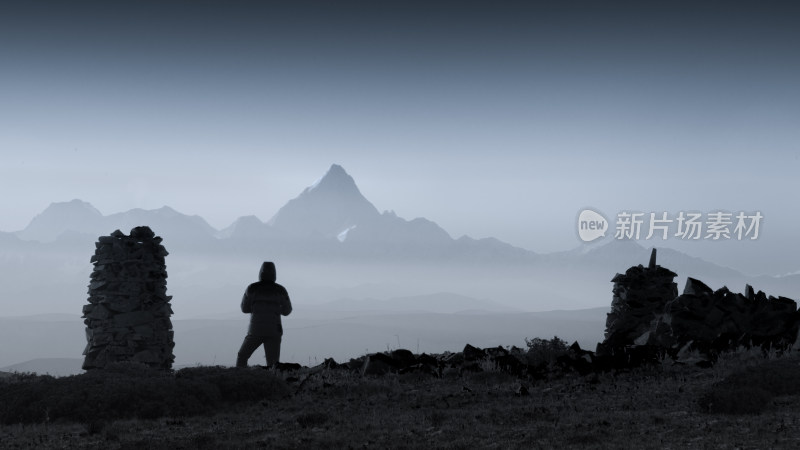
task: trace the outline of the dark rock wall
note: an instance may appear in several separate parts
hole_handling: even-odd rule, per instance
[[[667,355],[674,357],[695,350],[703,355],[712,357],[720,352],[744,346],[760,346],[766,349],[784,350],[794,344],[797,337],[799,318],[796,302],[788,298],[768,296],[762,292],[755,293],[752,287],[746,286],[744,294],[734,293],[724,287],[715,291],[697,279],[688,278],[683,294],[678,297],[676,284],[672,281],[676,274],[655,264],[655,249],[647,269],[641,265],[629,268],[625,274],[618,274],[612,279],[614,283],[612,307],[608,315],[604,342],[598,345],[598,355],[619,355],[650,348],[652,356]]]

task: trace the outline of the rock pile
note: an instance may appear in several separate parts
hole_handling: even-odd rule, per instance
[[[325,369],[345,370],[365,376],[378,376],[390,373],[419,373],[438,377],[460,375],[466,372],[481,372],[491,368],[517,376],[544,377],[550,368],[531,363],[524,350],[516,347],[508,349],[501,347],[483,349],[467,344],[462,352],[435,354],[424,354],[417,355],[406,349],[400,349],[388,352],[371,353],[338,365],[333,359],[327,359],[311,371]]]
[[[598,348],[598,354],[612,355],[617,354],[632,346],[642,346],[652,343],[653,324],[663,316],[666,304],[678,296],[677,285],[673,280],[677,274],[656,264],[656,250],[653,249],[648,267],[640,265],[631,267],[623,274],[618,274],[611,280],[614,284],[611,311],[607,314],[605,340]]]
[[[762,291],[755,292],[751,286],[746,285],[744,294],[730,292],[726,287],[714,291],[699,280],[688,278],[683,294],[666,304],[664,314],[654,326],[654,339],[659,345],[670,349],[670,353],[685,353],[689,350],[697,350],[703,354],[711,355],[742,346],[757,346],[767,349],[785,350],[795,342],[798,331],[797,303],[789,298],[768,296]]]
[[[172,296],[166,295],[166,273],[165,257],[169,254],[161,244],[162,238],[155,236],[150,227],[135,227],[128,236],[117,230],[109,236],[101,236],[96,244],[95,255],[90,259],[94,266],[88,293],[88,304],[83,306],[83,315],[86,331],[87,345],[83,353],[85,357],[83,369],[103,368],[110,363],[120,361],[137,361],[154,367],[170,369],[175,358],[172,352],[174,346],[172,326],[170,317],[173,313],[169,302]]]
[[[732,293],[725,287],[714,291],[699,280],[688,278],[683,294],[678,297],[676,284],[672,281],[676,274],[655,264],[656,250],[653,249],[649,266],[645,268],[641,265],[629,268],[624,275],[618,274],[612,279],[614,283],[612,309],[608,315],[604,342],[597,346],[597,357],[612,358],[614,366],[652,360],[659,356],[668,356],[680,360],[694,350],[696,357],[710,361],[722,351],[733,350],[741,346],[784,350],[796,342],[800,320],[795,301],[784,297],[772,297],[761,292],[755,293],[752,287],[747,285],[744,294]]]

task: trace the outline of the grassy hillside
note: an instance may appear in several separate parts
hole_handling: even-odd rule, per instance
[[[166,373],[123,364],[112,370],[62,378],[17,375],[13,381],[0,383],[2,422],[0,440],[10,446],[46,448],[499,448],[788,448],[800,445],[800,356],[766,357],[759,351],[741,351],[723,355],[714,367],[705,369],[667,363],[621,371],[593,373],[584,376],[553,368],[546,379],[536,380],[512,376],[485,362],[478,371],[444,371],[440,377],[419,373],[362,376],[356,371],[322,368],[271,372],[257,367],[243,370],[213,367],[197,367]]]

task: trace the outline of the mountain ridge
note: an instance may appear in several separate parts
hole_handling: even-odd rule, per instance
[[[240,217],[227,227],[218,231],[199,215],[186,215],[168,206],[148,210],[137,208],[104,216],[89,203],[79,199],[52,203],[41,213],[34,217],[26,228],[10,234],[25,242],[53,243],[65,235],[73,236],[76,242],[100,235],[106,235],[116,229],[126,232],[136,226],[147,225],[171,244],[183,248],[201,243],[251,249],[255,251],[267,250],[280,255],[324,255],[338,254],[345,257],[377,257],[395,255],[399,258],[412,258],[420,254],[430,258],[479,258],[484,254],[493,261],[507,256],[513,259],[532,257],[534,252],[492,238],[476,239],[465,236],[455,240],[435,222],[422,217],[406,220],[389,211],[381,213],[361,193],[355,181],[342,166],[333,163],[322,177],[284,205],[265,223],[253,215]]]
[[[645,259],[647,250],[637,242],[613,240],[545,256],[491,237],[476,239],[465,235],[455,239],[435,222],[419,217],[408,221],[389,211],[381,213],[361,193],[355,181],[340,164],[332,164],[321,178],[286,203],[266,223],[254,215],[238,217],[229,227],[217,230],[199,215],[186,215],[168,206],[150,210],[138,208],[105,216],[88,202],[79,199],[52,203],[41,213],[35,216],[24,230],[0,235],[13,248],[23,247],[31,241],[80,245],[98,235],[105,235],[117,228],[125,232],[136,226],[147,225],[177,248],[210,246],[254,253],[269,253],[285,257],[301,255],[305,258],[327,257],[374,258],[472,260],[499,263],[528,263],[545,260],[560,264],[577,259],[595,260],[622,259],[632,260]],[[719,278],[741,277],[741,272],[666,248],[660,253],[660,260],[666,262],[678,260],[684,265],[701,272],[712,265]]]

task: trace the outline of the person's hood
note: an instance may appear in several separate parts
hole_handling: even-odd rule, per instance
[[[276,282],[276,271],[275,266],[273,262],[263,262],[260,270],[259,277],[259,281],[263,281]]]

